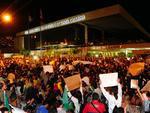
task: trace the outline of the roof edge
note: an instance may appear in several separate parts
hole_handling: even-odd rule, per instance
[[[148,37],[150,38],[150,36],[149,32],[148,32],[137,22],[138,21],[134,19],[123,7],[120,7],[120,10],[121,14],[120,12],[121,16],[122,16],[128,20],[128,22],[129,22],[133,25],[144,34]]]

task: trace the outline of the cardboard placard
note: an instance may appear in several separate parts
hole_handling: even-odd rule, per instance
[[[70,91],[71,91],[80,87],[81,83],[81,81],[80,74],[78,74],[65,78],[64,79],[66,84],[69,90]]]
[[[101,74],[99,75],[101,82],[101,83],[104,87],[108,87],[117,86],[118,82],[117,79],[118,81],[118,73],[116,72],[117,73],[113,73]]]

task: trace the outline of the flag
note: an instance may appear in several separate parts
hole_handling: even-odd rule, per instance
[[[29,14],[28,19],[28,21],[31,22],[32,20],[32,18]]]
[[[65,87],[63,94],[62,102],[65,110],[67,111],[69,106],[68,96],[67,91],[67,90]]]
[[[5,91],[4,92],[4,106],[8,108],[9,112],[10,111],[9,100],[7,95]]]
[[[40,10],[40,23],[43,24],[43,13],[41,7]]]
[[[66,111],[73,109],[74,109],[74,106],[72,100],[71,102],[71,98],[69,98],[67,93],[68,93],[66,88],[65,87],[62,99],[63,106]]]
[[[134,63],[129,66],[128,72],[131,73],[132,76],[138,76],[144,69],[144,62],[137,62],[139,63]]]

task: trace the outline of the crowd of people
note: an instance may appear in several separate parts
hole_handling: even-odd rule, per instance
[[[150,113],[150,91],[141,92],[140,89],[142,89],[149,80],[150,76],[150,63],[145,61],[147,60],[139,56],[128,59],[124,57],[97,57],[99,58],[93,57],[43,57],[36,61],[32,59],[20,58],[11,58],[7,59],[1,58],[0,61],[0,109],[1,113],[5,113],[4,111],[11,112],[11,105],[19,108],[23,110],[28,113]],[[81,87],[71,91],[69,91],[64,79],[71,76],[76,73],[80,73],[81,78],[88,77],[89,79],[89,84],[83,81]],[[114,72],[118,72],[118,85],[113,87],[103,87],[99,78],[99,74],[110,73]],[[145,62],[144,70],[136,76],[132,76],[128,71],[130,65],[137,62]],[[130,86],[130,79],[135,79],[139,81],[138,84],[139,88],[133,90]],[[54,71],[52,73],[48,72],[44,72],[43,67],[45,65],[52,65]],[[77,62],[77,61],[87,61],[91,63],[85,63]]]

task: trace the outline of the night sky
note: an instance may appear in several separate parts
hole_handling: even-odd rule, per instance
[[[0,36],[7,35],[15,35],[17,31],[18,32],[19,32],[28,28],[28,19],[29,15],[31,16],[32,20],[30,23],[30,27],[32,27],[40,25],[40,8],[42,11],[43,19],[43,23],[51,22],[54,21],[65,18],[66,17],[75,15],[81,13],[97,9],[119,3],[120,4],[145,28],[149,33],[150,31],[150,17],[148,13],[149,11],[148,0],[0,0],[0,13],[6,12],[10,12],[13,16],[13,23],[12,23],[8,25],[1,23],[0,24]]]

